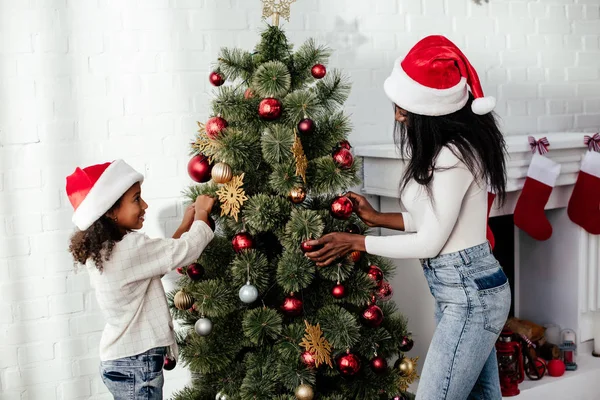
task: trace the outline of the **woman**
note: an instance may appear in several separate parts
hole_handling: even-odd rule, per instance
[[[346,195],[354,201],[356,214],[368,225],[410,232],[402,235],[382,237],[332,233],[308,244],[324,246],[321,250],[306,254],[319,265],[326,265],[351,251],[357,250],[392,258],[420,258],[431,293],[435,299],[435,317],[438,324],[424,365],[416,397],[421,400],[501,399],[497,362],[494,345],[509,313],[511,297],[507,278],[494,256],[486,239],[488,185],[503,201],[506,182],[504,154],[505,143],[491,112],[495,103],[494,98],[484,98],[476,72],[459,49],[444,36],[430,36],[417,43],[402,61],[397,62],[391,75],[384,84],[385,92],[395,105],[396,141],[402,155],[409,159],[400,183],[401,201],[407,212],[378,214],[362,196],[352,193]]]

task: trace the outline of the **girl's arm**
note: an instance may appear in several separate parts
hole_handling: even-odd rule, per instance
[[[407,212],[403,212],[399,213],[378,213],[375,218],[374,222],[375,226],[395,230],[409,232],[416,232],[416,228],[413,221],[412,216]]]

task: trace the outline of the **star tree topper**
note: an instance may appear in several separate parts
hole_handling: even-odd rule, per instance
[[[221,206],[221,216],[228,215],[234,218],[237,223],[238,219],[238,216],[240,209],[244,202],[248,199],[243,188],[243,184],[244,172],[241,175],[235,176],[226,184],[221,187],[216,193],[218,195]]]
[[[268,18],[273,16],[273,25],[279,26],[279,18],[280,16],[284,18],[289,22],[290,12],[290,5],[297,0],[262,0],[263,4],[263,18]]]

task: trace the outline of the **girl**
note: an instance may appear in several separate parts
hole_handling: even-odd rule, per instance
[[[207,223],[215,199],[202,195],[186,211],[181,225],[171,239],[153,239],[135,231],[142,228],[147,205],[140,195],[143,176],[123,161],[116,161],[75,170],[66,180],[66,191],[74,210],[73,221],[79,230],[72,236],[69,250],[76,262],[86,265],[97,300],[106,322],[100,343],[101,373],[103,381],[116,400],[162,399],[163,376],[162,369],[167,352],[177,353],[172,321],[161,280],[162,276],[175,268],[187,265],[195,261],[214,236]]]
[[[417,43],[402,61],[398,60],[384,86],[385,93],[395,104],[396,142],[403,157],[409,159],[400,183],[401,201],[407,212],[393,214],[376,212],[363,197],[353,193],[346,194],[355,203],[355,212],[366,224],[409,232],[403,235],[380,237],[333,233],[307,244],[325,247],[306,255],[320,265],[325,265],[354,250],[391,258],[420,258],[429,289],[435,299],[435,317],[438,324],[427,355],[416,396],[417,400],[501,399],[497,362],[494,345],[509,313],[511,295],[507,278],[491,251],[486,238],[487,216],[487,185],[503,200],[506,182],[504,154],[506,145],[491,112],[495,103],[494,98],[484,98],[476,72],[459,49],[444,36],[429,36]]]

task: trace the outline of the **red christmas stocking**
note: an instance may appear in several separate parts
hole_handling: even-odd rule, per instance
[[[570,219],[590,233],[596,235],[600,235],[600,153],[592,151],[588,151],[584,158],[572,195],[569,201],[567,212]]]
[[[544,210],[546,204],[551,194],[553,188],[560,173],[561,165],[545,157],[535,153],[533,156],[522,191],[515,208],[514,217],[514,221],[515,225],[535,239],[541,241],[549,239],[552,234],[552,227],[546,217]]]
[[[488,241],[490,244],[492,250],[494,249],[495,245],[495,240],[494,235],[490,227],[488,221],[487,223],[487,228],[486,237]],[[492,205],[496,196],[496,194],[488,191],[488,205],[487,218],[489,222],[489,217],[491,211]]]

